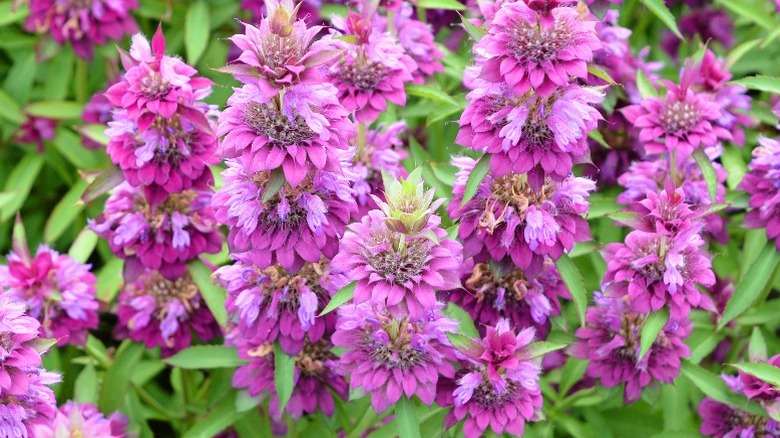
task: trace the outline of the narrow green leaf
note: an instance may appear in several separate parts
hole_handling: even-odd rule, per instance
[[[195,65],[205,50],[209,40],[210,32],[210,18],[208,4],[210,3],[206,1],[195,1],[190,3],[185,18],[184,35],[188,64]]]
[[[600,67],[594,64],[590,64],[592,65],[588,65],[588,72],[593,75],[601,79],[610,85],[617,85],[617,84],[607,71]]]
[[[584,281],[581,272],[571,260],[567,254],[563,254],[555,263],[560,275],[570,292],[577,308],[581,326],[585,324],[585,316],[588,300],[588,295],[584,285]]]
[[[649,98],[659,96],[657,91],[648,78],[641,69],[637,71],[637,87],[640,94],[643,98]]]
[[[84,228],[79,234],[69,249],[68,255],[80,263],[86,263],[96,247],[99,240],[99,236],[95,232],[88,228]]]
[[[98,377],[95,368],[92,364],[88,364],[79,374],[75,381],[74,390],[74,399],[81,403],[87,403],[94,404],[98,402],[99,386]]]
[[[30,104],[25,107],[25,112],[32,116],[41,117],[58,120],[75,119],[81,119],[81,115],[85,105],[76,102],[66,101],[47,100],[35,102]]]
[[[420,438],[420,423],[418,422],[416,409],[414,403],[405,396],[402,396],[395,406],[395,421],[399,438]]]
[[[737,148],[729,146],[724,146],[721,157],[721,162],[727,173],[727,185],[730,190],[736,190],[747,171],[747,166],[740,152]]]
[[[748,347],[748,355],[751,361],[754,362],[766,361],[768,357],[766,341],[761,331],[760,327],[754,327]]]
[[[459,13],[458,13],[462,21],[462,24],[467,33],[471,36],[474,42],[479,42],[481,38],[487,34],[487,30],[483,27],[476,26],[472,24],[469,20]]]
[[[772,385],[777,389],[780,390],[780,368],[779,368],[768,363],[752,363],[730,364],[728,365],[757,378]]]
[[[484,179],[490,168],[490,164],[491,154],[484,154],[475,165],[467,180],[461,205],[462,207],[471,200],[476,193],[480,184]]]
[[[93,335],[89,334],[86,341],[85,348],[90,357],[94,359],[104,368],[110,367],[111,359],[109,358],[107,350],[103,343]]]
[[[674,16],[665,5],[663,0],[641,0],[642,3],[649,9],[681,40],[685,40],[678,27]]]
[[[117,186],[124,181],[124,176],[122,171],[116,165],[112,165],[100,174],[87,186],[82,195],[81,198],[84,203],[90,203]]]
[[[716,171],[710,158],[706,154],[702,148],[699,148],[694,151],[693,156],[696,162],[700,168],[704,179],[707,185],[711,203],[713,204],[717,203],[716,198],[718,184]]]
[[[70,129],[63,126],[56,127],[55,138],[51,143],[58,152],[78,169],[93,170],[99,170],[105,167],[106,161],[104,158],[106,154],[104,150],[89,150],[84,147],[82,138]]]
[[[17,191],[10,191],[8,192],[0,192],[0,210],[1,212],[2,208],[13,200],[14,200],[17,195]]]
[[[109,384],[103,386],[100,396],[100,401],[99,406],[102,412],[107,415],[120,409],[127,391],[133,369],[141,358],[145,348],[142,344],[136,343],[129,340],[124,340],[117,351],[113,362],[107,372],[105,379]]]
[[[227,312],[225,306],[226,293],[222,287],[215,285],[212,276],[212,270],[201,261],[196,259],[188,264],[189,271],[193,280],[198,287],[204,300],[218,323],[222,326],[226,325],[228,320]]]
[[[765,246],[756,260],[755,260],[746,273],[735,286],[735,290],[724,311],[723,316],[718,325],[719,330],[723,328],[732,320],[740,315],[751,306],[754,300],[759,296],[770,281],[780,261],[780,252],[776,251],[773,243],[769,242]]]
[[[758,37],[758,39],[751,40],[740,44],[731,50],[726,57],[726,62],[727,68],[731,69],[744,55],[751,52],[757,45],[761,43],[762,39]]]
[[[588,137],[593,140],[600,144],[602,146],[607,149],[611,149],[610,145],[608,144],[599,130],[593,130],[588,133]]]
[[[550,342],[542,341],[537,341],[539,342],[534,342],[529,345],[528,348],[530,354],[529,358],[534,358],[541,357],[551,352],[563,349],[563,348],[567,347],[567,344],[562,344]]]
[[[405,88],[407,95],[412,95],[439,102],[449,104],[454,106],[463,107],[455,99],[445,92],[438,88],[437,88],[432,85],[418,84],[408,83]]]
[[[479,334],[472,317],[461,307],[451,302],[449,302],[443,311],[443,314],[459,323],[459,332],[471,338],[479,338]]]
[[[657,311],[649,314],[642,327],[640,338],[640,353],[637,360],[641,361],[650,348],[655,342],[658,336],[669,320],[669,310],[665,307]]]
[[[765,8],[757,7],[756,2],[752,2],[743,0],[718,0],[717,3],[720,3],[736,15],[742,17],[755,24],[767,30],[772,30],[777,27],[780,23],[773,19],[773,14]],[[757,4],[764,4],[764,2],[760,2]]]
[[[290,356],[283,352],[277,341],[274,346],[275,376],[275,384],[276,390],[279,400],[279,412],[283,412],[292,394],[294,385],[294,380],[295,358]]]
[[[29,7],[25,4],[17,4],[19,3],[12,0],[7,0],[0,3],[0,26],[4,26],[24,20],[29,14]]]
[[[732,81],[732,84],[740,85],[750,89],[767,92],[773,94],[780,94],[780,78],[760,75],[756,75]]]
[[[351,282],[338,291],[336,293],[331,299],[330,301],[320,314],[319,316],[322,316],[334,310],[340,306],[351,300],[354,296],[355,289],[357,282]]]
[[[757,404],[749,401],[745,396],[732,392],[726,385],[724,381],[717,375],[684,359],[681,369],[682,373],[697,387],[706,395],[717,401],[721,402],[756,415],[765,416],[765,411]]]
[[[480,348],[477,342],[473,339],[469,337],[459,333],[447,332],[446,334],[448,339],[454,348],[464,354],[474,353],[478,352]]]
[[[4,206],[0,215],[0,222],[4,222],[11,218],[23,206],[36,179],[44,163],[44,157],[36,152],[31,152],[24,156],[14,168],[8,176],[4,191],[9,192],[15,192],[16,196]]]
[[[247,412],[238,412],[233,403],[220,403],[203,418],[198,420],[191,428],[184,433],[183,438],[199,438],[212,437],[217,435],[222,431],[231,426],[244,416]]]
[[[273,170],[271,173],[269,180],[267,184],[262,198],[262,202],[265,203],[269,201],[279,192],[286,182],[283,169],[280,167]]]
[[[49,217],[46,223],[44,231],[44,239],[48,242],[54,242],[72,225],[86,205],[79,199],[87,186],[87,182],[80,179],[75,183],[61,200],[56,204]]]
[[[90,124],[86,125],[78,126],[74,128],[82,135],[104,146],[108,144],[109,138],[105,135],[106,125],[98,124]]]
[[[122,276],[123,268],[123,260],[118,258],[112,258],[103,266],[97,274],[97,282],[96,286],[97,292],[97,298],[101,301],[108,303],[111,303],[118,292],[123,280]]]
[[[230,368],[239,366],[245,364],[245,361],[239,358],[236,348],[217,345],[200,345],[189,347],[162,361],[172,366],[187,369],[201,369]]]
[[[16,100],[11,96],[7,94],[4,90],[0,89],[0,117],[15,124],[19,125],[23,123],[25,119],[25,116]]]
[[[455,0],[418,0],[416,3],[417,7],[421,7],[427,9],[450,10],[464,10],[466,9],[465,5]]]

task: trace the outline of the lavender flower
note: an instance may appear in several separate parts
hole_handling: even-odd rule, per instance
[[[749,414],[736,408],[719,402],[706,396],[699,404],[698,411],[703,420],[699,432],[707,437],[720,438],[742,437],[749,438],[773,438],[780,437],[780,425],[775,421]]]
[[[346,349],[339,363],[339,373],[350,376],[350,388],[354,390],[361,389],[370,394],[373,409],[378,412],[384,411],[399,400],[404,395],[409,398],[416,395],[427,405],[433,403],[436,393],[436,384],[439,376],[452,377],[455,371],[449,360],[454,358],[446,332],[457,332],[457,323],[438,314],[443,305],[438,303],[422,317],[394,317],[387,310],[368,302],[340,306],[337,329],[332,338],[335,345]]]
[[[775,240],[776,247],[780,250],[780,203],[780,142],[767,138],[759,138],[759,146],[753,150],[753,158],[750,163],[749,171],[740,184],[740,189],[750,194],[749,204],[751,208],[747,213],[744,220],[745,226],[749,228],[766,228],[767,237],[771,240]]]
[[[66,437],[95,438],[126,438],[128,419],[117,411],[106,418],[94,405],[87,403],[79,403],[72,401],[68,401],[59,408],[51,424],[38,424],[33,427],[33,436],[37,438],[61,438]]]
[[[45,149],[45,141],[53,140],[55,136],[55,129],[57,125],[57,120],[42,117],[28,116],[14,135],[13,139],[15,143],[32,144],[36,145],[38,153],[42,153]]]

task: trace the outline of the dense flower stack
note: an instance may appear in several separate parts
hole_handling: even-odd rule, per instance
[[[159,28],[150,43],[140,34],[133,36],[130,52],[120,51],[120,56],[127,73],[104,94],[114,107],[112,119],[109,123],[107,153],[126,179],[108,199],[103,213],[89,223],[91,228],[108,242],[112,251],[124,261],[125,288],[119,296],[117,336],[145,343],[147,347],[163,346],[163,355],[169,355],[191,344],[191,328],[205,341],[219,334],[219,329],[186,268],[186,263],[205,253],[218,253],[221,247],[221,238],[211,205],[213,176],[208,166],[216,162],[217,137],[213,131],[216,109],[202,101],[211,91],[211,81],[198,75],[196,70],[178,58],[165,55],[165,38]]]

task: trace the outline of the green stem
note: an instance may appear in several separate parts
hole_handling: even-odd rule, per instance
[[[358,123],[357,144],[357,159],[360,160],[362,159],[366,143],[366,124],[362,123]]]
[[[135,383],[131,382],[132,387],[138,395],[148,406],[152,408],[165,417],[172,420],[179,420],[185,418],[184,414],[178,414],[171,411],[166,408],[150,394],[140,386]]]
[[[77,57],[76,62],[76,75],[75,88],[76,100],[79,102],[86,102],[89,98],[89,94],[87,86],[88,82],[87,77],[88,70],[85,61]]]

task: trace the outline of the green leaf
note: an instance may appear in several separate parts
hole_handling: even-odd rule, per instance
[[[106,368],[110,367],[111,362],[106,348],[101,341],[91,334],[89,334],[86,341],[85,348],[89,356],[96,360],[102,367]]]
[[[14,4],[19,3],[12,0],[7,0],[0,3],[0,26],[4,26],[24,20],[29,14],[29,7],[25,4]]]
[[[751,52],[754,48],[760,44],[762,40],[761,37],[753,40],[742,43],[737,46],[730,51],[726,57],[726,64],[729,69],[735,65],[744,55]]]
[[[88,363],[75,380],[74,391],[74,399],[81,403],[87,403],[94,404],[98,402],[99,385],[97,373],[94,366]]]
[[[399,438],[421,438],[419,421],[418,423],[416,408],[413,402],[405,396],[402,396],[396,404],[395,407],[395,421]]]
[[[75,260],[81,263],[86,263],[90,256],[93,252],[99,240],[99,236],[95,232],[88,228],[84,228],[79,234],[72,244],[69,250],[68,255]]]
[[[105,135],[106,125],[98,124],[90,124],[74,127],[80,134],[104,146],[108,144],[109,138]]]
[[[736,190],[747,171],[747,167],[740,151],[736,148],[727,146],[722,149],[721,162],[727,173],[727,185],[730,190]]]
[[[226,293],[222,287],[215,285],[212,279],[212,270],[201,261],[196,259],[188,264],[189,271],[193,280],[198,287],[204,300],[214,316],[217,322],[222,326],[226,325],[228,320],[227,312],[225,306]]]
[[[593,140],[600,144],[602,146],[607,149],[611,149],[610,145],[609,145],[603,137],[600,131],[598,130],[593,130],[588,133],[588,137]]]
[[[760,328],[758,327],[754,327],[748,346],[748,356],[752,362],[766,361],[768,357],[766,342]]]
[[[448,317],[458,322],[459,326],[459,332],[471,338],[479,338],[479,334],[477,329],[475,326],[473,318],[461,307],[451,302],[448,302],[446,307],[442,313]]]
[[[262,199],[263,204],[267,202],[275,196],[285,184],[286,180],[283,169],[280,167],[272,171],[268,182],[265,189]]]
[[[49,100],[35,102],[30,104],[25,107],[25,112],[31,116],[42,117],[56,120],[77,119],[81,119],[81,115],[85,105],[76,102]]]
[[[208,413],[204,418],[198,419],[192,427],[184,433],[183,438],[199,438],[212,437],[217,435],[222,431],[231,426],[244,416],[247,412],[238,412],[233,403],[219,403],[216,408]]]
[[[643,98],[657,97],[658,93],[657,91],[648,78],[641,69],[637,71],[637,87],[640,94]]]
[[[22,124],[25,120],[25,116],[16,100],[5,92],[4,90],[0,89],[0,118],[6,119],[6,120],[18,125]]]
[[[190,3],[186,13],[185,22],[184,35],[188,64],[195,65],[204,52],[208,43],[210,34],[210,17],[209,13],[208,2],[204,1],[195,1]]]
[[[464,191],[463,198],[461,204],[462,207],[471,200],[476,193],[479,186],[487,174],[490,168],[490,164],[491,154],[484,154],[475,165],[468,177]]]
[[[765,411],[757,404],[749,401],[745,396],[732,392],[726,385],[724,381],[717,375],[684,359],[681,369],[682,373],[697,387],[706,395],[717,401],[721,402],[756,415],[765,416]]]
[[[100,151],[86,149],[83,145],[82,138],[72,131],[60,125],[56,130],[54,139],[51,143],[61,155],[73,164],[73,166],[79,169],[99,170],[105,167],[106,161],[103,157],[106,155],[104,150]]]
[[[36,179],[44,163],[44,157],[38,153],[30,152],[21,159],[8,176],[4,192],[16,192],[16,197],[4,206],[0,215],[0,222],[4,222],[11,218],[23,206]]]
[[[663,0],[641,0],[642,3],[649,9],[681,40],[685,40],[676,23],[674,16],[665,5]]]
[[[601,79],[610,85],[617,85],[617,84],[607,71],[600,67],[594,64],[590,64],[588,67],[588,72],[593,75]]]
[[[555,263],[560,275],[570,292],[573,300],[576,305],[581,325],[585,325],[585,316],[588,300],[588,295],[584,285],[584,281],[580,271],[572,261],[567,254],[562,254],[560,258]]]
[[[478,42],[484,36],[489,32],[483,27],[479,27],[472,24],[469,20],[459,13],[458,13],[462,21],[462,24],[467,33],[471,36],[474,42]]]
[[[706,154],[702,148],[699,148],[694,151],[693,156],[696,162],[700,168],[704,179],[707,185],[711,203],[713,204],[717,203],[716,198],[718,184],[716,171],[710,158]]]
[[[87,187],[87,182],[83,180],[78,180],[61,200],[57,204],[52,211],[46,223],[44,231],[44,239],[48,242],[54,242],[72,225],[86,205],[80,199],[81,195]]]
[[[319,317],[329,313],[350,300],[354,297],[355,288],[358,282],[351,282],[338,291],[336,293],[331,299],[330,301],[320,314]]]
[[[767,92],[773,94],[780,94],[780,78],[760,75],[746,77],[738,80],[730,82],[733,84],[740,85],[750,89]]]
[[[438,88],[437,88],[432,85],[419,84],[407,83],[405,89],[407,94],[420,97],[438,102],[445,103],[455,106],[462,107],[455,99],[445,92]]]
[[[145,348],[142,344],[136,343],[129,340],[124,340],[117,351],[113,362],[107,372],[104,380],[110,383],[103,386],[100,396],[99,406],[102,412],[107,415],[120,409],[127,391],[133,369],[141,358]]]
[[[275,382],[275,386],[279,401],[279,412],[283,413],[288,402],[292,394],[294,386],[294,380],[295,358],[288,355],[282,350],[278,342],[274,344]]]
[[[15,199],[17,195],[17,191],[12,191],[8,192],[0,192],[0,211],[1,211],[3,207]]]
[[[447,332],[446,334],[448,339],[454,348],[462,353],[467,355],[472,354],[477,354],[480,349],[479,344],[473,339],[469,337],[459,333]]]
[[[650,348],[655,342],[658,336],[669,320],[669,310],[665,307],[655,312],[651,312],[643,324],[640,337],[640,353],[637,361],[641,361]]]
[[[421,7],[427,9],[454,10],[464,10],[466,9],[465,5],[455,0],[419,0],[415,3],[417,7]]]
[[[81,198],[84,203],[90,203],[117,186],[124,181],[124,176],[122,171],[116,165],[110,165],[112,166],[105,170],[96,177],[89,184],[84,191]]]
[[[750,267],[747,272],[735,286],[734,292],[725,309],[721,320],[718,325],[718,329],[722,329],[732,320],[740,315],[751,306],[755,300],[769,284],[780,262],[780,253],[775,248],[773,243],[769,242],[764,247],[760,254]]]
[[[756,7],[756,3],[742,0],[719,0],[717,1],[736,15],[744,18],[753,23],[754,23],[767,30],[772,30],[777,27],[780,23],[772,19],[773,13],[775,11],[768,11],[768,10]],[[759,2],[759,4],[764,4],[764,2]]]
[[[730,364],[728,365],[757,378],[774,386],[775,388],[780,390],[780,368],[767,363],[758,362],[760,363],[752,363]]]
[[[539,342],[534,342],[529,345],[528,348],[530,354],[529,358],[534,358],[541,357],[551,352],[563,349],[568,345],[543,341],[537,341]]]
[[[97,274],[97,282],[96,286],[97,292],[97,298],[101,301],[108,303],[111,303],[118,292],[123,280],[122,276],[123,268],[123,260],[118,258],[112,258],[103,266]]]
[[[200,345],[189,347],[162,361],[172,366],[187,369],[201,369],[230,368],[237,367],[246,363],[245,361],[239,358],[236,348],[216,345]]]

